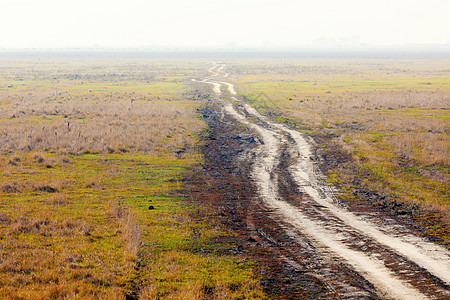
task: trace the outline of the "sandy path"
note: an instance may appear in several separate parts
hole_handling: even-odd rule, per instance
[[[405,299],[417,299],[436,298],[432,295],[449,295],[448,290],[441,286],[450,284],[450,256],[446,249],[415,236],[397,232],[390,228],[383,228],[371,222],[369,218],[358,216],[337,205],[329,187],[321,181],[322,176],[312,162],[313,155],[310,143],[301,133],[290,129],[283,125],[272,122],[248,104],[241,102],[240,111],[222,96],[222,87],[225,87],[232,100],[240,102],[232,83],[214,81],[217,76],[224,76],[225,64],[214,64],[209,70],[212,76],[199,82],[212,85],[214,93],[226,113],[240,123],[252,129],[259,137],[262,142],[255,152],[253,177],[258,187],[259,195],[266,205],[292,227],[308,237],[316,247],[334,259],[336,257],[344,262],[373,284],[382,298]],[[289,166],[288,170],[296,182],[298,191],[307,196],[308,201],[321,208],[315,210],[316,216],[307,212],[307,205],[303,208],[292,205],[279,196],[276,170],[280,160],[280,150],[283,145],[288,145],[291,156],[295,158],[295,163]],[[422,286],[417,277],[424,272],[434,275],[440,283],[428,283],[427,287]],[[376,250],[362,251],[355,246],[362,240]],[[399,255],[409,263],[393,263],[389,261]],[[264,124],[249,122],[247,115],[258,117]],[[435,293],[428,294],[427,289],[439,290]],[[417,272],[417,266],[424,269]]]

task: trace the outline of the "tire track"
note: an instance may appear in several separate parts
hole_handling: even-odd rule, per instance
[[[450,273],[449,255],[446,249],[411,235],[401,234],[396,230],[381,227],[371,222],[367,216],[358,216],[338,206],[330,188],[321,181],[321,176],[312,161],[313,156],[310,143],[298,132],[276,123],[272,122],[249,105],[240,101],[232,83],[214,81],[219,75],[226,76],[223,72],[225,64],[215,64],[208,70],[213,76],[197,82],[213,85],[213,91],[226,114],[258,134],[261,145],[254,150],[254,159],[252,176],[258,189],[260,198],[278,219],[289,225],[287,229],[294,240],[300,234],[306,236],[314,247],[325,256],[342,261],[360,274],[375,286],[382,298],[409,299],[445,298],[449,296]],[[282,147],[287,147],[287,151],[294,162],[287,167],[288,173],[296,184],[291,188],[304,196],[302,201],[293,203],[281,197],[278,184],[279,176],[280,155]],[[223,95],[221,87],[225,87],[232,100],[239,103],[236,109]],[[246,116],[258,117],[263,124],[251,123]],[[284,258],[289,264],[291,258]]]

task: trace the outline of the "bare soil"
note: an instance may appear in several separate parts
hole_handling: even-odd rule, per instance
[[[261,284],[266,292],[271,298],[284,299],[324,299],[340,298],[340,292],[323,279],[321,273],[326,273],[325,276],[332,277],[337,281],[345,281],[356,290],[352,295],[366,299],[378,299],[370,283],[353,271],[338,262],[328,262],[318,254],[306,239],[302,241],[293,241],[284,229],[282,220],[275,220],[268,214],[268,210],[257,196],[256,188],[251,182],[251,161],[243,159],[248,151],[256,145],[253,135],[247,128],[239,126],[228,117],[221,117],[220,109],[212,103],[201,113],[208,122],[210,127],[209,135],[205,137],[202,149],[204,156],[204,164],[200,169],[192,170],[187,191],[198,204],[209,207],[201,216],[217,220],[225,227],[231,229],[234,234],[233,242],[236,246],[229,249],[229,252],[248,256],[257,263],[255,269],[261,276]],[[292,183],[290,178],[282,178],[281,184],[287,192]],[[292,267],[293,257],[296,261]]]
[[[257,270],[262,278],[261,283],[271,297],[290,299],[305,298],[388,299],[442,299],[450,296],[448,264],[449,250],[418,237],[419,224],[410,225],[396,220],[403,210],[397,210],[395,215],[386,206],[378,207],[364,198],[358,203],[340,203],[333,190],[325,181],[320,167],[340,162],[322,155],[313,146],[314,142],[310,137],[275,122],[258,112],[243,99],[238,97],[232,84],[214,80],[223,75],[224,64],[216,63],[209,71],[213,76],[199,81],[193,81],[212,86],[214,94],[202,114],[211,126],[203,147],[205,162],[202,169],[197,171],[190,192],[195,200],[208,207],[205,216],[219,221],[234,233],[234,246],[226,251],[251,257],[257,261]],[[340,152],[328,153],[330,158],[345,159]]]

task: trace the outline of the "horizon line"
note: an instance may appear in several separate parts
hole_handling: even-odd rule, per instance
[[[114,50],[127,50],[131,51],[138,50],[142,51],[161,50],[181,51],[188,50],[202,51],[206,50],[210,51],[214,50],[241,51],[322,51],[363,51],[386,50],[450,50],[450,42],[446,43],[419,43],[391,45],[372,45],[364,44],[353,46],[338,45],[334,46],[306,45],[288,46],[290,45],[276,46],[246,45],[152,45],[130,46],[116,46],[112,45],[108,46],[61,46],[39,47],[0,47],[0,51],[21,51],[25,50],[46,51],[56,50],[59,51]]]

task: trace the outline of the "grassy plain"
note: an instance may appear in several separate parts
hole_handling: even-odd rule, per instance
[[[73,59],[69,60],[3,59],[0,63],[0,298],[23,299],[126,299],[202,299],[206,295],[220,299],[263,297],[251,265],[244,257],[233,256],[225,250],[232,246],[218,238],[230,234],[209,220],[200,220],[194,216],[199,207],[187,201],[180,191],[180,179],[189,166],[200,163],[202,159],[196,149],[199,134],[206,127],[195,112],[203,102],[192,98],[187,82],[204,67],[200,64],[177,61]]]
[[[450,90],[449,59],[439,58],[424,59],[331,59],[244,61],[231,61],[238,92],[245,96],[259,109],[271,115],[278,120],[313,135],[325,150],[324,155],[337,163],[326,167],[330,182],[339,188],[342,198],[351,205],[354,200],[367,199],[380,206],[392,208],[397,214],[406,216],[412,213],[427,225],[427,235],[445,244],[449,243],[450,206],[448,188],[450,180],[449,129]]]

